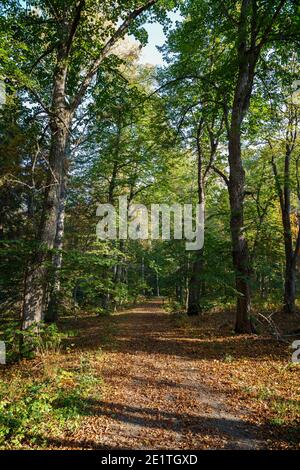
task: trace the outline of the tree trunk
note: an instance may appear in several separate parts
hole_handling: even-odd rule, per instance
[[[232,244],[232,250],[233,264],[235,272],[235,282],[237,293],[235,332],[240,333],[249,333],[254,332],[250,316],[250,263],[249,252],[244,232],[244,206],[245,184],[245,171],[244,173],[241,151],[241,126],[249,107],[252,92],[255,69],[259,54],[259,49],[255,47],[255,27],[256,19],[253,15],[252,27],[254,25],[251,49],[247,49],[248,19],[251,3],[249,0],[243,0],[241,7],[240,21],[238,35],[238,65],[239,69],[234,94],[231,116],[230,128],[228,130],[228,138],[229,166],[230,174],[228,187],[229,191],[230,211],[231,211],[230,224]]]
[[[285,257],[285,264],[284,287],[284,303],[283,307],[284,313],[289,314],[294,314],[296,309],[295,305],[296,285],[296,255],[294,254],[292,233],[292,229],[290,219],[290,196],[288,193],[288,197],[285,197],[285,203],[282,212],[282,218],[284,233]],[[290,191],[288,187],[288,192]]]
[[[196,254],[196,258],[194,262],[193,261],[192,273],[189,284],[188,304],[187,313],[189,316],[193,316],[198,315],[201,311],[201,301],[200,303],[201,295],[201,275],[203,268],[203,261],[204,263],[203,254],[203,250],[199,250]]]
[[[189,283],[187,306],[187,314],[190,316],[194,316],[198,315],[201,311],[201,305],[200,301],[201,295],[201,275],[203,268],[204,261],[204,257],[203,248],[197,251],[195,255],[196,257],[193,263],[192,270],[192,274]],[[203,157],[201,145],[200,141],[202,129],[203,122],[201,119],[198,125],[196,142],[197,144],[197,180],[198,204],[204,204],[205,200],[204,186],[203,167]]]
[[[57,223],[56,235],[55,239],[54,248],[56,251],[53,256],[52,264],[53,274],[50,285],[50,290],[49,301],[47,309],[45,315],[45,322],[52,323],[57,321],[58,316],[58,312],[60,292],[60,278],[62,262],[63,237],[64,233],[65,208],[66,200],[66,192],[65,181],[63,181],[61,190],[59,210],[58,214]]]
[[[281,186],[276,163],[273,155],[271,162],[275,181],[276,188],[278,195],[280,204],[282,220],[285,254],[284,290],[283,305],[283,311],[287,314],[294,314],[296,310],[295,302],[296,290],[296,268],[297,258],[300,242],[300,227],[299,229],[296,241],[295,250],[293,246],[293,240],[291,218],[291,192],[290,169],[291,156],[293,148],[293,146],[287,141],[284,164],[284,178],[283,189]],[[290,117],[289,122],[289,126],[292,126],[292,122]]]
[[[235,279],[237,293],[236,316],[235,332],[240,333],[249,333],[253,332],[250,317],[250,296],[249,275],[250,275],[248,246],[243,232],[244,220],[244,209],[243,205],[244,193],[244,173],[241,156],[240,135],[240,126],[232,126],[229,141],[229,155],[230,171],[229,194],[231,217],[230,222],[232,245],[233,264],[235,271]]]
[[[71,114],[65,102],[65,90],[66,66],[63,61],[58,63],[55,75],[52,105],[52,113],[50,117],[51,143],[49,157],[49,168],[46,191],[40,227],[37,239],[37,246],[34,257],[28,271],[26,278],[22,317],[22,328],[27,329],[33,324],[41,322],[43,320],[47,283],[47,262],[50,262],[49,252],[54,246],[60,202],[61,190],[64,174],[64,167],[67,144],[69,136],[71,118]]]
[[[22,328],[26,329],[35,323],[39,323],[43,318],[45,295],[47,283],[47,272],[46,263],[49,251],[53,248],[56,235],[57,219],[60,201],[60,191],[62,182],[66,148],[70,130],[70,125],[73,115],[82,101],[92,80],[103,61],[117,42],[127,31],[132,22],[140,15],[153,6],[156,0],[150,0],[145,4],[133,10],[130,14],[116,29],[105,43],[96,59],[92,62],[91,66],[87,66],[88,71],[80,84],[78,92],[73,98],[70,105],[67,104],[66,93],[66,85],[69,62],[69,56],[81,18],[82,12],[85,8],[85,1],[80,0],[77,4],[70,21],[70,9],[66,8],[62,19],[55,20],[59,22],[58,33],[57,60],[53,78],[53,90],[51,108],[48,112],[50,117],[51,143],[49,158],[49,174],[40,229],[37,238],[37,247],[35,256],[27,273],[24,292],[24,299],[22,311]]]
[[[286,262],[285,279],[284,302],[284,312],[288,314],[294,314],[296,309],[295,305],[296,287],[296,269],[294,264],[293,259],[287,259]]]
[[[231,230],[233,261],[236,279],[237,298],[235,331],[239,333],[250,333],[254,331],[250,317],[250,288],[249,284],[250,270],[250,264],[248,248],[244,233],[244,196],[245,192],[244,173],[241,155],[241,127],[248,110],[252,93],[255,70],[262,48],[266,43],[274,25],[286,1],[281,0],[274,13],[270,17],[262,33],[260,25],[267,19],[260,17],[257,3],[250,0],[241,0],[237,37],[237,53],[238,73],[234,93],[230,124],[228,120],[227,103],[225,109],[228,137],[230,177],[229,182],[229,194],[231,214]],[[259,34],[262,37],[258,40]]]
[[[157,297],[160,297],[160,293],[159,280],[159,276],[157,272],[156,274],[156,293]]]

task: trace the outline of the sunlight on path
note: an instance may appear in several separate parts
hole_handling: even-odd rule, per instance
[[[90,448],[131,449],[201,449],[210,448],[255,449],[263,446],[256,429],[250,424],[244,421],[230,411],[225,397],[205,384],[197,368],[197,359],[191,353],[189,344],[182,340],[178,331],[172,325],[170,317],[163,311],[161,301],[155,301],[115,315],[118,331],[114,350],[106,352],[102,373],[107,387],[104,400],[90,404],[92,408],[91,416],[87,416],[78,432],[78,446]]]

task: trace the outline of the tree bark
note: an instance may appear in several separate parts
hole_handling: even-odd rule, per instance
[[[27,329],[33,324],[38,324],[43,320],[45,309],[46,291],[48,279],[47,278],[47,262],[50,262],[49,251],[54,247],[59,209],[62,183],[63,183],[65,157],[70,130],[71,114],[66,105],[65,98],[66,65],[64,59],[64,51],[61,51],[59,56],[55,74],[52,104],[52,111],[50,117],[51,141],[49,156],[49,167],[46,192],[43,207],[41,222],[37,240],[37,247],[31,264],[28,271],[25,282],[25,292],[23,305],[22,322],[22,328]]]
[[[235,282],[237,293],[235,332],[240,333],[250,333],[254,331],[250,317],[250,273],[249,252],[247,243],[244,232],[244,210],[245,176],[242,159],[241,150],[241,128],[243,120],[249,107],[253,84],[254,74],[259,52],[259,49],[255,47],[255,34],[253,34],[253,43],[248,50],[247,43],[247,29],[250,4],[250,0],[243,0],[241,8],[238,37],[238,75],[234,95],[228,139],[229,163],[229,196],[231,216],[230,219],[230,227],[231,231],[233,264],[235,272]],[[253,26],[255,29],[255,22],[252,22]]]
[[[187,314],[190,316],[195,316],[201,314],[201,275],[202,273],[204,260],[203,255],[203,248],[196,252],[194,261],[192,267],[192,273],[191,277],[189,281],[188,296],[187,307]],[[200,141],[203,125],[203,120],[201,119],[198,125],[196,140],[197,146],[197,186],[198,200],[199,204],[204,204],[205,199],[204,188],[203,165],[203,155]]]
[[[197,251],[196,258],[193,263],[192,269],[192,273],[189,284],[188,297],[188,303],[187,314],[190,316],[195,316],[201,314],[201,275],[203,268],[203,249]]]
[[[282,222],[285,253],[284,293],[283,300],[283,311],[287,314],[294,314],[296,310],[295,302],[296,292],[296,270],[297,260],[300,243],[300,227],[299,225],[295,247],[293,245],[293,241],[291,217],[291,169],[290,167],[292,154],[296,140],[297,135],[296,128],[294,134],[287,130],[286,135],[286,148],[284,160],[284,169],[283,188],[281,185],[277,167],[274,156],[272,156],[271,164],[272,166],[276,188],[279,200],[281,211]],[[293,117],[291,113],[289,115],[288,126],[290,130],[293,126]],[[300,201],[300,192],[297,197]]]
[[[65,156],[72,118],[78,107],[81,103],[94,77],[102,63],[119,39],[124,36],[132,22],[139,16],[154,5],[157,0],[150,0],[130,13],[112,34],[100,51],[98,56],[87,68],[87,72],[82,80],[77,93],[71,100],[70,106],[66,102],[66,87],[69,56],[85,5],[85,0],[78,0],[72,21],[68,20],[69,12],[66,6],[56,35],[61,39],[57,44],[57,62],[53,77],[53,88],[51,108],[43,107],[49,114],[51,137],[51,143],[49,157],[49,172],[40,228],[37,238],[37,247],[36,252],[26,276],[22,312],[22,328],[27,329],[33,324],[43,321],[47,282],[47,270],[46,263],[49,259],[49,251],[53,248],[56,235],[57,219],[59,211],[61,186],[64,175],[64,168]]]
[[[247,242],[243,231],[244,221],[244,206],[243,202],[244,196],[244,172],[242,164],[240,142],[240,128],[236,128],[232,127],[229,142],[229,157],[230,169],[229,192],[230,207],[231,215],[230,222],[232,245],[233,264],[235,271],[237,296],[236,313],[236,320],[235,331],[238,333],[251,333],[253,330],[250,318],[250,291],[249,280],[250,276],[249,257]]]
[[[285,279],[284,288],[283,311],[287,314],[294,314],[296,309],[295,305],[296,289],[296,260],[297,254],[293,247],[292,227],[290,217],[291,208],[290,203],[290,187],[289,182],[290,178],[289,171],[289,162],[288,165],[288,175],[286,174],[287,181],[285,185],[286,186],[283,192],[284,196],[284,203],[282,209],[282,219],[284,236],[285,256]]]
[[[53,323],[57,321],[58,315],[58,311],[60,296],[60,285],[61,287],[60,279],[62,263],[63,236],[64,234],[65,207],[66,201],[66,188],[65,181],[63,181],[62,184],[59,209],[57,221],[57,227],[54,248],[56,251],[53,256],[52,265],[53,275],[50,284],[49,302],[46,311],[44,320],[49,323]]]
[[[284,300],[284,312],[287,314],[294,314],[296,310],[295,304],[296,290],[296,267],[294,261],[294,257],[289,255],[286,259],[285,279]]]
[[[270,14],[269,21],[261,17],[256,1],[250,0],[242,0],[241,2],[237,33],[237,56],[238,74],[234,91],[233,102],[230,119],[228,119],[228,107],[225,99],[224,110],[227,130],[228,134],[229,168],[230,175],[228,184],[231,216],[230,224],[231,230],[233,264],[235,271],[237,296],[236,313],[236,324],[235,329],[237,333],[250,333],[254,331],[250,316],[250,267],[249,252],[244,231],[244,210],[245,178],[241,153],[241,129],[244,118],[248,111],[253,87],[253,82],[257,63],[262,49],[268,40],[273,27],[287,0],[281,0],[273,13]],[[263,31],[262,23],[267,23]]]

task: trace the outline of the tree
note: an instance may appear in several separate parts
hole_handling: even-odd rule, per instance
[[[285,255],[285,262],[284,305],[284,313],[291,314],[295,313],[296,279],[296,265],[299,254],[300,246],[300,226],[297,220],[298,215],[296,207],[292,211],[292,191],[295,182],[298,205],[300,201],[299,159],[300,159],[298,148],[298,108],[292,103],[287,106],[286,117],[286,125],[284,142],[281,149],[275,149],[271,139],[269,141],[272,156],[271,161],[275,183],[280,205],[282,220]],[[283,162],[282,176],[280,175],[276,155],[280,155],[282,150],[284,151]],[[291,172],[292,164],[294,167],[296,180],[294,183]],[[296,217],[296,223],[293,224],[293,217]],[[293,233],[293,225],[295,225],[295,233]]]
[[[9,26],[20,30],[28,47],[33,46],[29,54],[31,79],[43,88],[44,80],[48,80],[47,89],[41,97],[36,86],[28,86],[29,93],[35,98],[48,116],[51,139],[49,154],[49,172],[42,216],[38,237],[39,246],[26,276],[23,311],[23,329],[28,328],[31,324],[41,322],[45,310],[47,275],[46,263],[48,253],[54,246],[62,187],[66,178],[68,162],[67,151],[73,119],[99,69],[105,60],[110,61],[110,57],[116,44],[130,28],[136,19],[155,4],[157,0],[149,0],[143,3],[128,1],[116,6],[108,2],[71,1],[39,2],[31,2],[29,8],[25,5],[19,5],[15,22],[11,26],[11,15],[15,15],[14,2],[10,2],[7,17]],[[48,60],[51,64],[44,73],[41,64]],[[89,51],[86,50],[85,44],[89,44]],[[90,42],[91,36],[95,41]]]
[[[177,76],[176,80],[198,78],[203,82],[208,81],[212,88],[216,88],[223,97],[223,106],[228,144],[229,179],[228,184],[230,207],[230,224],[232,244],[232,253],[236,279],[237,302],[236,309],[236,333],[248,333],[253,331],[250,316],[250,273],[249,252],[244,230],[244,214],[245,178],[242,157],[242,126],[249,109],[254,83],[255,75],[262,51],[268,44],[281,39],[281,35],[288,21],[292,37],[294,32],[290,24],[289,15],[293,12],[297,17],[297,11],[294,3],[284,0],[280,0],[277,4],[267,5],[256,0],[231,1],[226,7],[223,2],[187,2],[182,9],[187,18],[186,22],[190,24],[189,30],[193,34],[194,43],[201,44],[201,55],[207,37],[217,38],[217,46],[220,50],[218,61],[204,71],[200,56],[196,54],[197,60],[190,62],[190,57],[185,56],[186,69],[183,74]],[[187,37],[182,37],[182,47],[185,52],[190,51],[190,47],[187,43]],[[204,55],[204,63],[208,60]],[[194,33],[197,25],[198,31]]]
[[[265,116],[263,124],[262,134],[267,145],[264,160],[268,159],[273,175],[275,189],[281,214],[282,231],[284,246],[285,262],[283,308],[286,313],[290,314],[295,312],[296,281],[296,268],[300,239],[297,204],[299,200],[299,173],[298,169],[299,123],[299,108],[297,102],[297,90],[293,90],[293,86],[299,74],[298,54],[295,50],[292,55],[282,48],[276,48],[269,53],[269,60],[276,65],[271,73],[264,69],[260,73],[262,93],[269,104],[264,111]]]

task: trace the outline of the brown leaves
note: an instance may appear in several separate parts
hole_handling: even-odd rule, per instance
[[[228,312],[215,312],[201,319],[192,319],[182,328],[175,327],[169,315],[162,310],[160,303],[150,303],[131,310],[118,313],[112,318],[85,317],[76,320],[76,327],[81,334],[71,341],[76,345],[69,354],[63,353],[43,359],[47,371],[47,361],[53,365],[57,362],[67,370],[77,370],[80,366],[78,357],[88,357],[94,369],[104,381],[99,397],[95,396],[88,401],[88,412],[82,418],[76,431],[57,442],[51,444],[53,448],[165,449],[272,448],[297,448],[299,440],[297,425],[300,419],[299,398],[299,367],[290,366],[290,349],[267,336],[235,335],[231,332],[232,314]],[[62,385],[67,388],[72,385],[72,372],[63,376]],[[22,365],[23,370],[30,372],[36,362],[29,362]]]

